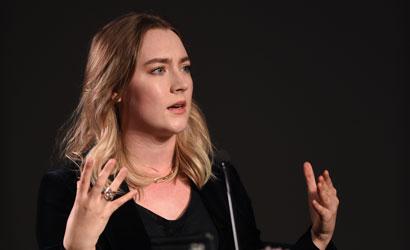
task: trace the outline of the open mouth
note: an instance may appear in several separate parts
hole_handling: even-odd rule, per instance
[[[175,103],[172,105],[167,108],[169,109],[177,109],[184,108],[186,106],[186,102],[185,101],[182,101]]]
[[[186,103],[185,101],[181,101],[177,102],[167,108],[170,111],[175,114],[181,114],[185,113],[185,109]]]
[[[180,101],[168,107],[167,109],[175,113],[181,113],[185,111],[186,103],[185,101]]]
[[[167,108],[170,109],[176,109],[185,107],[185,104],[177,104],[173,105]]]

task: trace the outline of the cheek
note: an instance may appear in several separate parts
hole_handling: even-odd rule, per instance
[[[157,111],[162,108],[163,104],[163,98],[164,94],[162,90],[155,85],[141,85],[139,86],[133,86],[132,91],[132,96],[130,96],[131,102],[131,108],[139,110],[138,114],[139,113],[144,113]]]

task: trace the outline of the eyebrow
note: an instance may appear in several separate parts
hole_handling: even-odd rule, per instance
[[[171,59],[167,58],[154,58],[149,60],[144,63],[144,66],[155,63],[162,63],[169,64],[171,61]],[[189,57],[187,56],[184,57],[179,60],[179,63],[184,63],[182,62],[190,61]]]

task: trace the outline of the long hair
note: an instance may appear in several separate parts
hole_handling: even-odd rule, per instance
[[[86,67],[82,91],[79,103],[67,125],[64,136],[60,144],[61,156],[75,162],[81,172],[87,157],[92,157],[94,164],[91,181],[94,185],[105,163],[111,158],[116,159],[117,163],[112,175],[116,176],[123,165],[129,169],[126,181],[129,186],[138,189],[152,182],[150,176],[140,170],[131,167],[127,151],[121,137],[121,127],[119,123],[119,111],[114,93],[121,95],[130,81],[135,69],[137,57],[144,34],[149,30],[156,28],[172,30],[181,38],[178,32],[167,22],[157,16],[146,14],[129,13],[110,22],[100,30],[93,37]],[[212,158],[213,150],[209,134],[203,114],[196,104],[192,101],[192,107],[189,116],[187,127],[181,132],[177,136],[173,160],[173,172],[171,179],[175,178],[178,174],[183,174],[193,181],[197,187],[201,188],[212,175]]]

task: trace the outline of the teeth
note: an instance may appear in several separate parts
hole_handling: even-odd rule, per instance
[[[179,108],[183,106],[182,104],[179,104],[171,106],[171,108]]]

